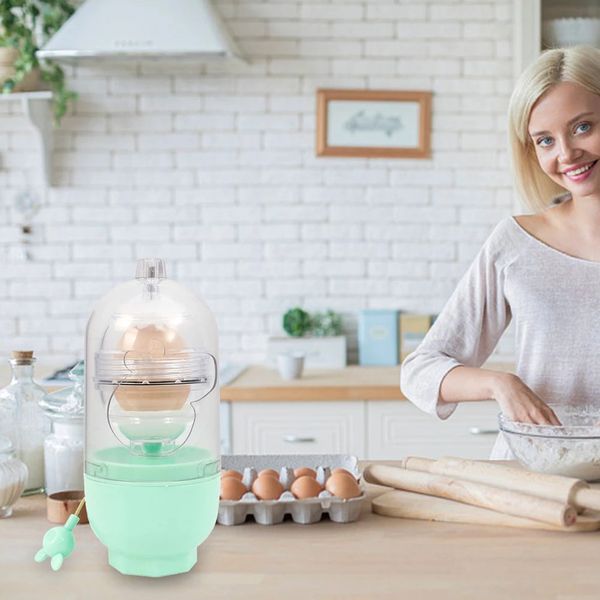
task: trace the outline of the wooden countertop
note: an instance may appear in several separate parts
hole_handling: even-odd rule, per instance
[[[218,526],[199,550],[197,565],[187,574],[155,579],[123,576],[108,565],[105,550],[86,524],[75,529],[77,546],[59,572],[53,572],[48,562],[37,564],[32,559],[50,525],[45,519],[43,496],[19,499],[12,518],[0,520],[0,595],[3,599],[86,600],[116,598],[127,600],[203,599],[218,600],[380,600],[406,598],[445,600],[503,600],[507,598],[557,600],[597,600],[600,586],[600,572],[595,561],[600,533],[566,533],[393,519],[371,514],[367,502],[359,522],[341,525],[325,520],[313,525],[297,525],[290,521],[274,526],[262,526],[252,523],[234,527]],[[369,496],[373,497],[386,489],[369,485]]]
[[[239,401],[314,401],[335,400],[404,399],[399,387],[400,377],[400,367],[370,367],[350,366],[343,369],[306,369],[300,379],[289,381],[282,379],[276,369],[263,366],[251,366],[227,386],[221,387],[221,400]]]
[[[221,388],[221,400],[234,402],[303,401],[370,400],[406,400],[400,389],[400,365],[391,367],[377,367],[349,366],[343,369],[306,369],[300,379],[289,381],[282,379],[276,369],[258,365],[250,367],[229,384]],[[512,365],[500,363],[486,363],[483,367],[498,370],[510,370]]]

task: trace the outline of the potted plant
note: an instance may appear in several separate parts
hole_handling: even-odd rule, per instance
[[[268,355],[273,362],[276,356],[283,353],[301,353],[305,355],[305,366],[321,368],[343,368],[346,364],[346,338],[342,331],[342,320],[340,315],[331,310],[310,314],[299,307],[295,307],[288,310],[283,316],[282,325],[288,336],[269,336],[268,341]]]
[[[66,87],[64,70],[57,64],[51,61],[38,62],[36,53],[46,40],[55,33],[72,14],[75,10],[67,0],[0,0],[0,86],[4,94],[19,91],[32,91],[40,88],[40,82],[44,82],[53,92],[54,123],[59,123],[66,111],[70,102],[76,98],[76,94]]]

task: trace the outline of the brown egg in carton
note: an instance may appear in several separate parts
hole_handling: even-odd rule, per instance
[[[365,494],[358,469],[358,460],[355,456],[336,454],[317,455],[222,455],[222,475],[228,471],[232,472],[221,481],[225,486],[225,496],[239,499],[220,499],[217,523],[224,525],[236,525],[244,523],[250,514],[258,524],[273,525],[282,522],[286,514],[291,515],[293,521],[300,524],[318,523],[326,512],[332,521],[340,523],[352,522],[359,518]],[[340,470],[348,471],[352,476],[337,472]],[[308,469],[308,473],[301,472],[302,467]]]

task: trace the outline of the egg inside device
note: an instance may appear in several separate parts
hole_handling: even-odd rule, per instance
[[[89,522],[96,536],[107,546],[109,563],[125,575],[163,576],[187,571],[196,563],[197,547],[210,533],[215,523],[219,496],[219,395],[217,385],[217,331],[214,317],[204,302],[183,286],[166,278],[164,263],[159,259],[138,260],[135,279],[118,286],[99,301],[88,323],[86,342],[86,431],[85,490]]]

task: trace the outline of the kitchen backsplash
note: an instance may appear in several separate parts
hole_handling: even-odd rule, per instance
[[[215,3],[249,60],[250,64],[182,61],[90,63],[67,67],[69,82],[80,98],[55,135],[53,186],[45,199],[40,190],[36,143],[18,100],[0,101],[0,328],[0,350],[33,349],[38,355],[71,358],[81,355],[85,325],[94,301],[116,282],[130,277],[137,256],[164,256],[170,273],[203,295],[219,319],[222,356],[233,360],[254,361],[263,359],[267,333],[281,332],[281,314],[295,304],[310,310],[330,308],[343,314],[352,358],[356,358],[357,312],[363,308],[394,308],[437,314],[493,226],[516,208],[507,165],[505,113],[513,78],[512,45],[512,1],[308,1],[240,1]],[[433,91],[432,160],[323,158],[315,156],[315,90],[320,87]],[[31,261],[24,260],[16,198],[26,192],[43,205],[33,218]],[[502,340],[496,356],[511,357],[512,335]]]

